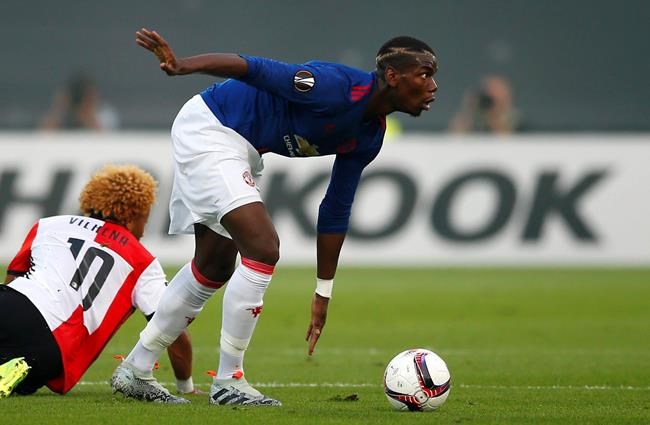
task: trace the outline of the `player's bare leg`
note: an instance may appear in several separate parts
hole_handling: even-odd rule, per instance
[[[280,402],[265,396],[249,385],[244,375],[243,360],[247,348],[263,306],[263,296],[271,280],[272,274],[279,257],[279,239],[267,211],[260,201],[239,207],[225,215],[221,223],[231,235],[242,259],[241,263],[235,270],[224,293],[219,367],[210,392],[210,403],[221,405],[237,404],[242,405],[263,405],[280,406]],[[197,243],[197,257],[202,257],[201,246]],[[219,258],[213,255],[214,262],[219,263]]]

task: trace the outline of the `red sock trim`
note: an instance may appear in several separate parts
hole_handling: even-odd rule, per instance
[[[274,266],[246,258],[242,256],[242,264],[247,267],[255,271],[263,274],[272,275],[274,271]]]
[[[217,289],[221,288],[226,282],[221,282],[213,281],[202,275],[197,268],[195,264],[194,260],[192,260],[191,265],[191,269],[192,273],[197,281],[202,285],[210,288]]]

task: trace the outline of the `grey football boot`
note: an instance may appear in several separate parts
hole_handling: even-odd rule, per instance
[[[173,395],[161,385],[156,380],[151,372],[147,374],[140,372],[127,363],[123,362],[116,368],[113,374],[111,380],[112,393],[121,392],[126,398],[133,398],[139,400],[170,404],[181,404],[190,403],[187,399]]]
[[[209,393],[209,403],[216,405],[230,405],[253,406],[282,406],[281,402],[266,396],[262,394],[251,386],[243,376],[243,372],[237,377],[233,376],[232,378],[224,379],[218,379],[215,377]]]

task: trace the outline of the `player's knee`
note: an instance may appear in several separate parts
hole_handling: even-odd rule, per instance
[[[279,241],[267,241],[267,242],[256,247],[254,251],[253,255],[249,256],[250,259],[272,266],[274,266],[279,260],[280,253],[279,252]]]
[[[235,263],[216,261],[213,259],[201,261],[198,257],[195,257],[194,262],[198,272],[204,277],[212,281],[219,282],[225,282],[229,280],[233,273],[235,268]]]

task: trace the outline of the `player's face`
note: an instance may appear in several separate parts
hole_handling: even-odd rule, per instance
[[[437,85],[433,77],[436,71],[436,69],[428,65],[416,65],[401,72],[401,76],[395,88],[394,102],[396,110],[407,113],[413,116],[419,116],[422,112],[430,110],[430,105],[435,99],[435,93],[437,90]]]

